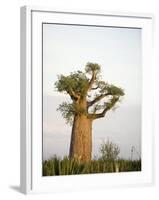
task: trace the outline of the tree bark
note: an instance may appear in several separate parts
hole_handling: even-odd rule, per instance
[[[74,118],[74,122],[73,122],[71,139],[70,146],[70,150],[69,155],[71,159],[75,159],[81,162],[88,162],[91,160],[92,148],[92,120],[88,118],[84,115],[75,115]]]

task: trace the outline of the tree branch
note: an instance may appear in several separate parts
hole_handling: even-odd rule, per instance
[[[99,88],[99,84],[97,87],[93,88],[91,88],[91,90],[95,90]]]
[[[70,89],[66,92],[71,96],[72,99],[77,99],[77,100],[81,97],[79,95],[75,93],[71,87],[68,88]]]
[[[88,103],[88,107],[90,107],[91,106],[105,97],[111,95],[111,93],[105,93],[107,94],[103,94],[95,98],[93,101],[89,102]]]
[[[92,71],[92,75],[91,79],[88,84],[88,89],[89,91],[92,87],[92,86],[96,79],[96,74],[94,70]]]
[[[107,112],[108,111],[112,108],[113,108],[116,103],[119,99],[119,97],[113,97],[110,103],[108,103],[106,107],[101,113],[95,114],[89,114],[89,117],[93,119],[96,119],[105,117],[105,115]]]

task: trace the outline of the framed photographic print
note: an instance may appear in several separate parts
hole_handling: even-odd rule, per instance
[[[153,162],[153,121],[152,58],[152,37],[153,17],[149,14],[123,13],[99,11],[60,10],[27,6],[21,8],[21,192],[27,193],[67,191],[122,186],[135,186],[152,184],[154,175]]]

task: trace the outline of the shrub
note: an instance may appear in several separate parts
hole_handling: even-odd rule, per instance
[[[115,143],[109,141],[108,139],[107,141],[103,141],[103,142],[100,147],[99,150],[99,151],[101,154],[101,159],[105,161],[113,161],[117,160],[118,156],[120,152],[120,150],[117,144],[113,144]]]

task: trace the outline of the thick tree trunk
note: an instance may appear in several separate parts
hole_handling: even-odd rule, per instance
[[[74,118],[74,122],[72,127],[72,131],[70,147],[70,155],[69,153],[70,158],[72,158],[78,160],[82,162],[88,162],[91,160],[92,146],[92,121],[89,119],[84,115],[76,115]]]

